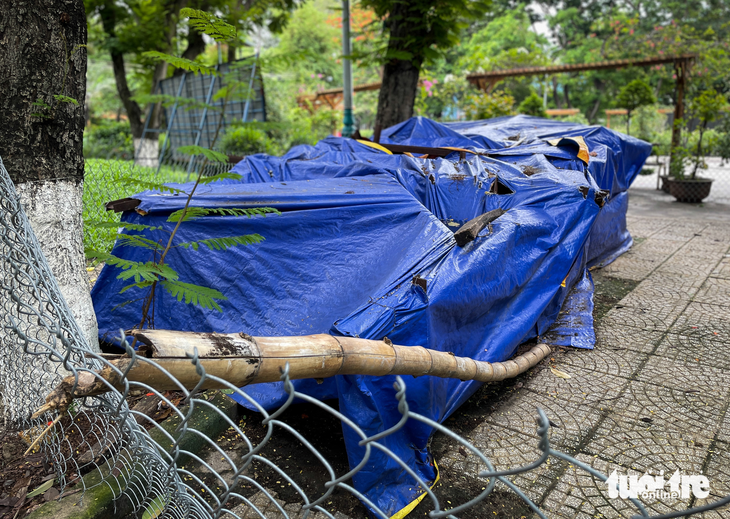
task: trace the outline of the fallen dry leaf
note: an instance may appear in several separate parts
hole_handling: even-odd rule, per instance
[[[550,368],[552,373],[556,376],[560,378],[566,379],[570,379],[571,377],[570,375],[558,369],[551,366]]]

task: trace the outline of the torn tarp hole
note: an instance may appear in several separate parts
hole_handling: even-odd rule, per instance
[[[418,286],[422,288],[424,292],[427,292],[427,280],[421,277],[419,276],[421,275],[416,274],[413,278],[412,280],[412,284]]]
[[[514,194],[514,191],[503,183],[501,181],[498,177],[492,184],[489,191],[493,194],[502,195],[507,195]]]
[[[521,167],[522,173],[526,175],[527,176],[531,176],[535,174],[540,172],[540,169],[534,166],[529,165]]]
[[[610,192],[606,190],[598,190],[600,191],[596,191],[594,199],[596,203],[599,207],[603,207],[605,204],[607,199],[608,199]]]
[[[584,199],[586,199],[589,192],[589,187],[587,186],[581,186],[578,188],[581,193],[582,193]]]

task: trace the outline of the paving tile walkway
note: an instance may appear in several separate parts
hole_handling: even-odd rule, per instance
[[[596,274],[608,284],[613,279],[632,280],[637,286],[607,313],[597,326],[597,344],[595,350],[562,350],[512,385],[505,399],[485,412],[483,421],[469,433],[472,440],[500,470],[530,462],[538,456],[535,428],[536,407],[543,408],[552,422],[551,445],[602,472],[641,475],[646,471],[665,472],[667,479],[678,469],[685,474],[705,474],[710,480],[712,500],[730,494],[730,272],[730,206],[727,218],[716,217],[712,220],[663,213],[661,217],[629,214],[629,228],[636,241],[630,252]],[[530,472],[511,477],[550,517],[580,518],[607,517],[629,517],[637,512],[626,500],[608,498],[606,484],[573,465],[557,459]],[[483,469],[473,456],[465,457],[455,444],[446,447],[439,465],[474,477]],[[663,513],[701,504],[698,499],[643,500],[649,513]],[[705,518],[730,517],[730,509],[704,513]],[[552,365],[569,374],[571,379],[559,378],[548,368]]]

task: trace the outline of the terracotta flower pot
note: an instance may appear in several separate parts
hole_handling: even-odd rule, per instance
[[[709,196],[713,179],[702,178],[688,179],[684,179],[668,178],[669,192],[678,202],[693,203],[698,203]]]

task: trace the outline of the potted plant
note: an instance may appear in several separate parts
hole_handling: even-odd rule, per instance
[[[698,169],[707,167],[704,160],[708,151],[703,146],[703,140],[708,124],[716,120],[727,105],[727,101],[723,95],[718,93],[713,89],[707,89],[690,102],[690,111],[693,117],[699,121],[699,132],[697,145],[691,149],[686,146],[676,149],[670,167],[669,191],[679,202],[698,203],[709,196],[713,179],[697,177]],[[691,173],[687,173],[687,163],[691,166]]]

